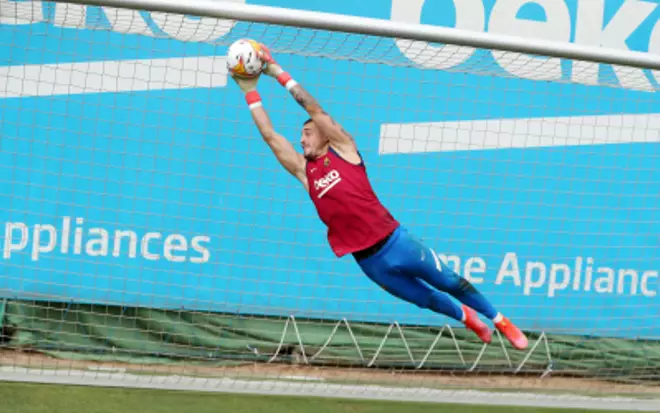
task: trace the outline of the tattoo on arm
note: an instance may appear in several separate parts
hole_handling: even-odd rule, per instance
[[[320,112],[324,115],[328,116],[328,117],[333,125],[338,128],[344,135],[348,137],[352,140],[354,140],[354,138],[340,125],[324,110],[323,110]]]
[[[291,89],[291,93],[294,98],[298,103],[301,106],[306,109],[316,106],[317,107],[319,106],[318,102],[312,97],[310,93],[305,90],[302,86],[297,85]]]
[[[334,126],[338,128],[342,133],[353,141],[355,139],[342,127],[324,110],[320,106],[316,99],[300,85],[297,85],[291,89],[291,93],[294,98],[298,103],[302,107],[309,111],[310,110],[319,109],[320,113],[328,117],[331,121]]]

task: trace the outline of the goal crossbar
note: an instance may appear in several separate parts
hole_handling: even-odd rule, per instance
[[[660,55],[609,48],[584,46],[572,43],[566,43],[491,33],[484,33],[424,24],[416,24],[322,12],[318,12],[208,0],[198,0],[191,2],[183,2],[176,0],[54,0],[55,3],[67,3],[181,14],[273,24],[285,26],[341,32],[374,36],[403,38],[411,40],[434,42],[488,49],[553,57],[655,70],[660,70]]]

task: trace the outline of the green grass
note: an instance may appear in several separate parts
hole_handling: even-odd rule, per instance
[[[99,413],[259,413],[426,413],[433,411],[448,413],[528,413],[557,412],[562,410],[552,409],[509,407],[469,406],[462,405],[365,401],[303,397],[261,396],[214,393],[90,387],[36,384],[10,383],[0,382],[0,412],[5,413],[71,413],[76,412]],[[572,408],[571,412],[578,412]],[[588,411],[594,413],[601,411]]]

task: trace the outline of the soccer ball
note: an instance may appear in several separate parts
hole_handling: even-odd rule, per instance
[[[241,39],[231,44],[228,50],[227,61],[228,71],[236,76],[246,78],[253,78],[257,77],[261,74],[264,64],[258,54],[261,48],[259,43],[250,39]]]

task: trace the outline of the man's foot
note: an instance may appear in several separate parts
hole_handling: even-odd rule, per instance
[[[487,325],[480,320],[477,314],[474,310],[464,305],[462,306],[465,316],[465,321],[464,323],[468,329],[472,330],[483,342],[490,344],[492,339],[492,334],[490,330]]]
[[[526,336],[512,323],[504,316],[501,321],[497,323],[495,323],[495,327],[501,332],[516,349],[521,350],[525,349],[528,345],[528,340]]]

